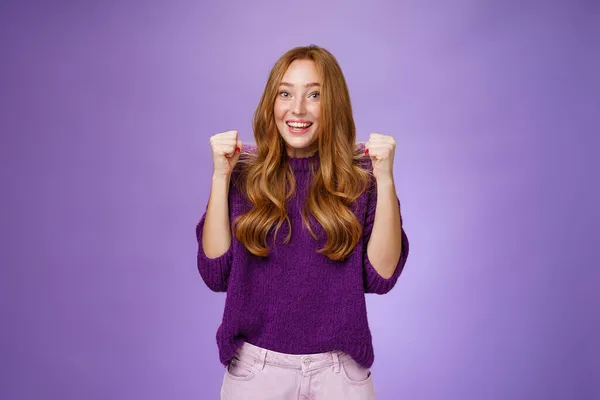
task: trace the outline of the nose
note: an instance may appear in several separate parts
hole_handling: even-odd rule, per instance
[[[303,115],[306,113],[306,109],[303,97],[299,96],[295,100],[293,104],[293,113],[296,115]]]

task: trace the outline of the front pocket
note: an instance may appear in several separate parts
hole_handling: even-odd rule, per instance
[[[233,380],[244,381],[250,380],[254,375],[253,367],[245,363],[234,357],[229,363],[226,369],[226,376]]]
[[[372,381],[372,375],[369,369],[363,367],[357,363],[353,360],[348,360],[341,365],[341,370],[346,381],[353,385],[365,385]]]

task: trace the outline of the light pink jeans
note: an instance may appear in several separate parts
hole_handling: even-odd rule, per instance
[[[270,351],[244,342],[226,369],[221,391],[221,400],[343,400],[375,400],[375,389],[371,372],[354,361],[352,357],[345,353],[333,351],[324,353],[305,355],[291,355]]]

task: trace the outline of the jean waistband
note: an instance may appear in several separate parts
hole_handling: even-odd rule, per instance
[[[349,354],[339,351],[331,351],[322,353],[308,354],[302,355],[281,353],[265,349],[249,343],[245,342],[238,349],[235,356],[241,361],[254,366],[261,370],[267,365],[271,365],[284,368],[300,369],[306,371],[332,366],[336,372],[339,371],[339,366],[352,358]]]

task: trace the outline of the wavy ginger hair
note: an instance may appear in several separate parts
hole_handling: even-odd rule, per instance
[[[321,225],[327,236],[325,246],[317,251],[333,260],[343,260],[351,253],[362,235],[362,226],[350,208],[354,202],[368,187],[370,173],[358,165],[357,161],[365,157],[355,144],[356,132],[348,88],[342,71],[335,57],[328,50],[312,45],[307,47],[296,47],[284,53],[271,69],[265,88],[254,115],[253,128],[257,148],[255,153],[240,158],[242,171],[240,181],[242,190],[253,206],[251,210],[235,220],[233,226],[235,236],[253,255],[266,256],[269,252],[267,238],[270,231],[275,227],[275,236],[283,223],[287,222],[290,229],[284,243],[288,243],[291,236],[291,226],[285,204],[294,192],[296,185],[293,172],[290,167],[285,142],[279,132],[275,122],[274,107],[280,83],[287,69],[294,60],[313,60],[321,78],[321,106],[320,129],[317,135],[319,166],[313,173],[314,177],[302,214],[302,219],[313,237],[318,239],[309,222],[311,216]]]

